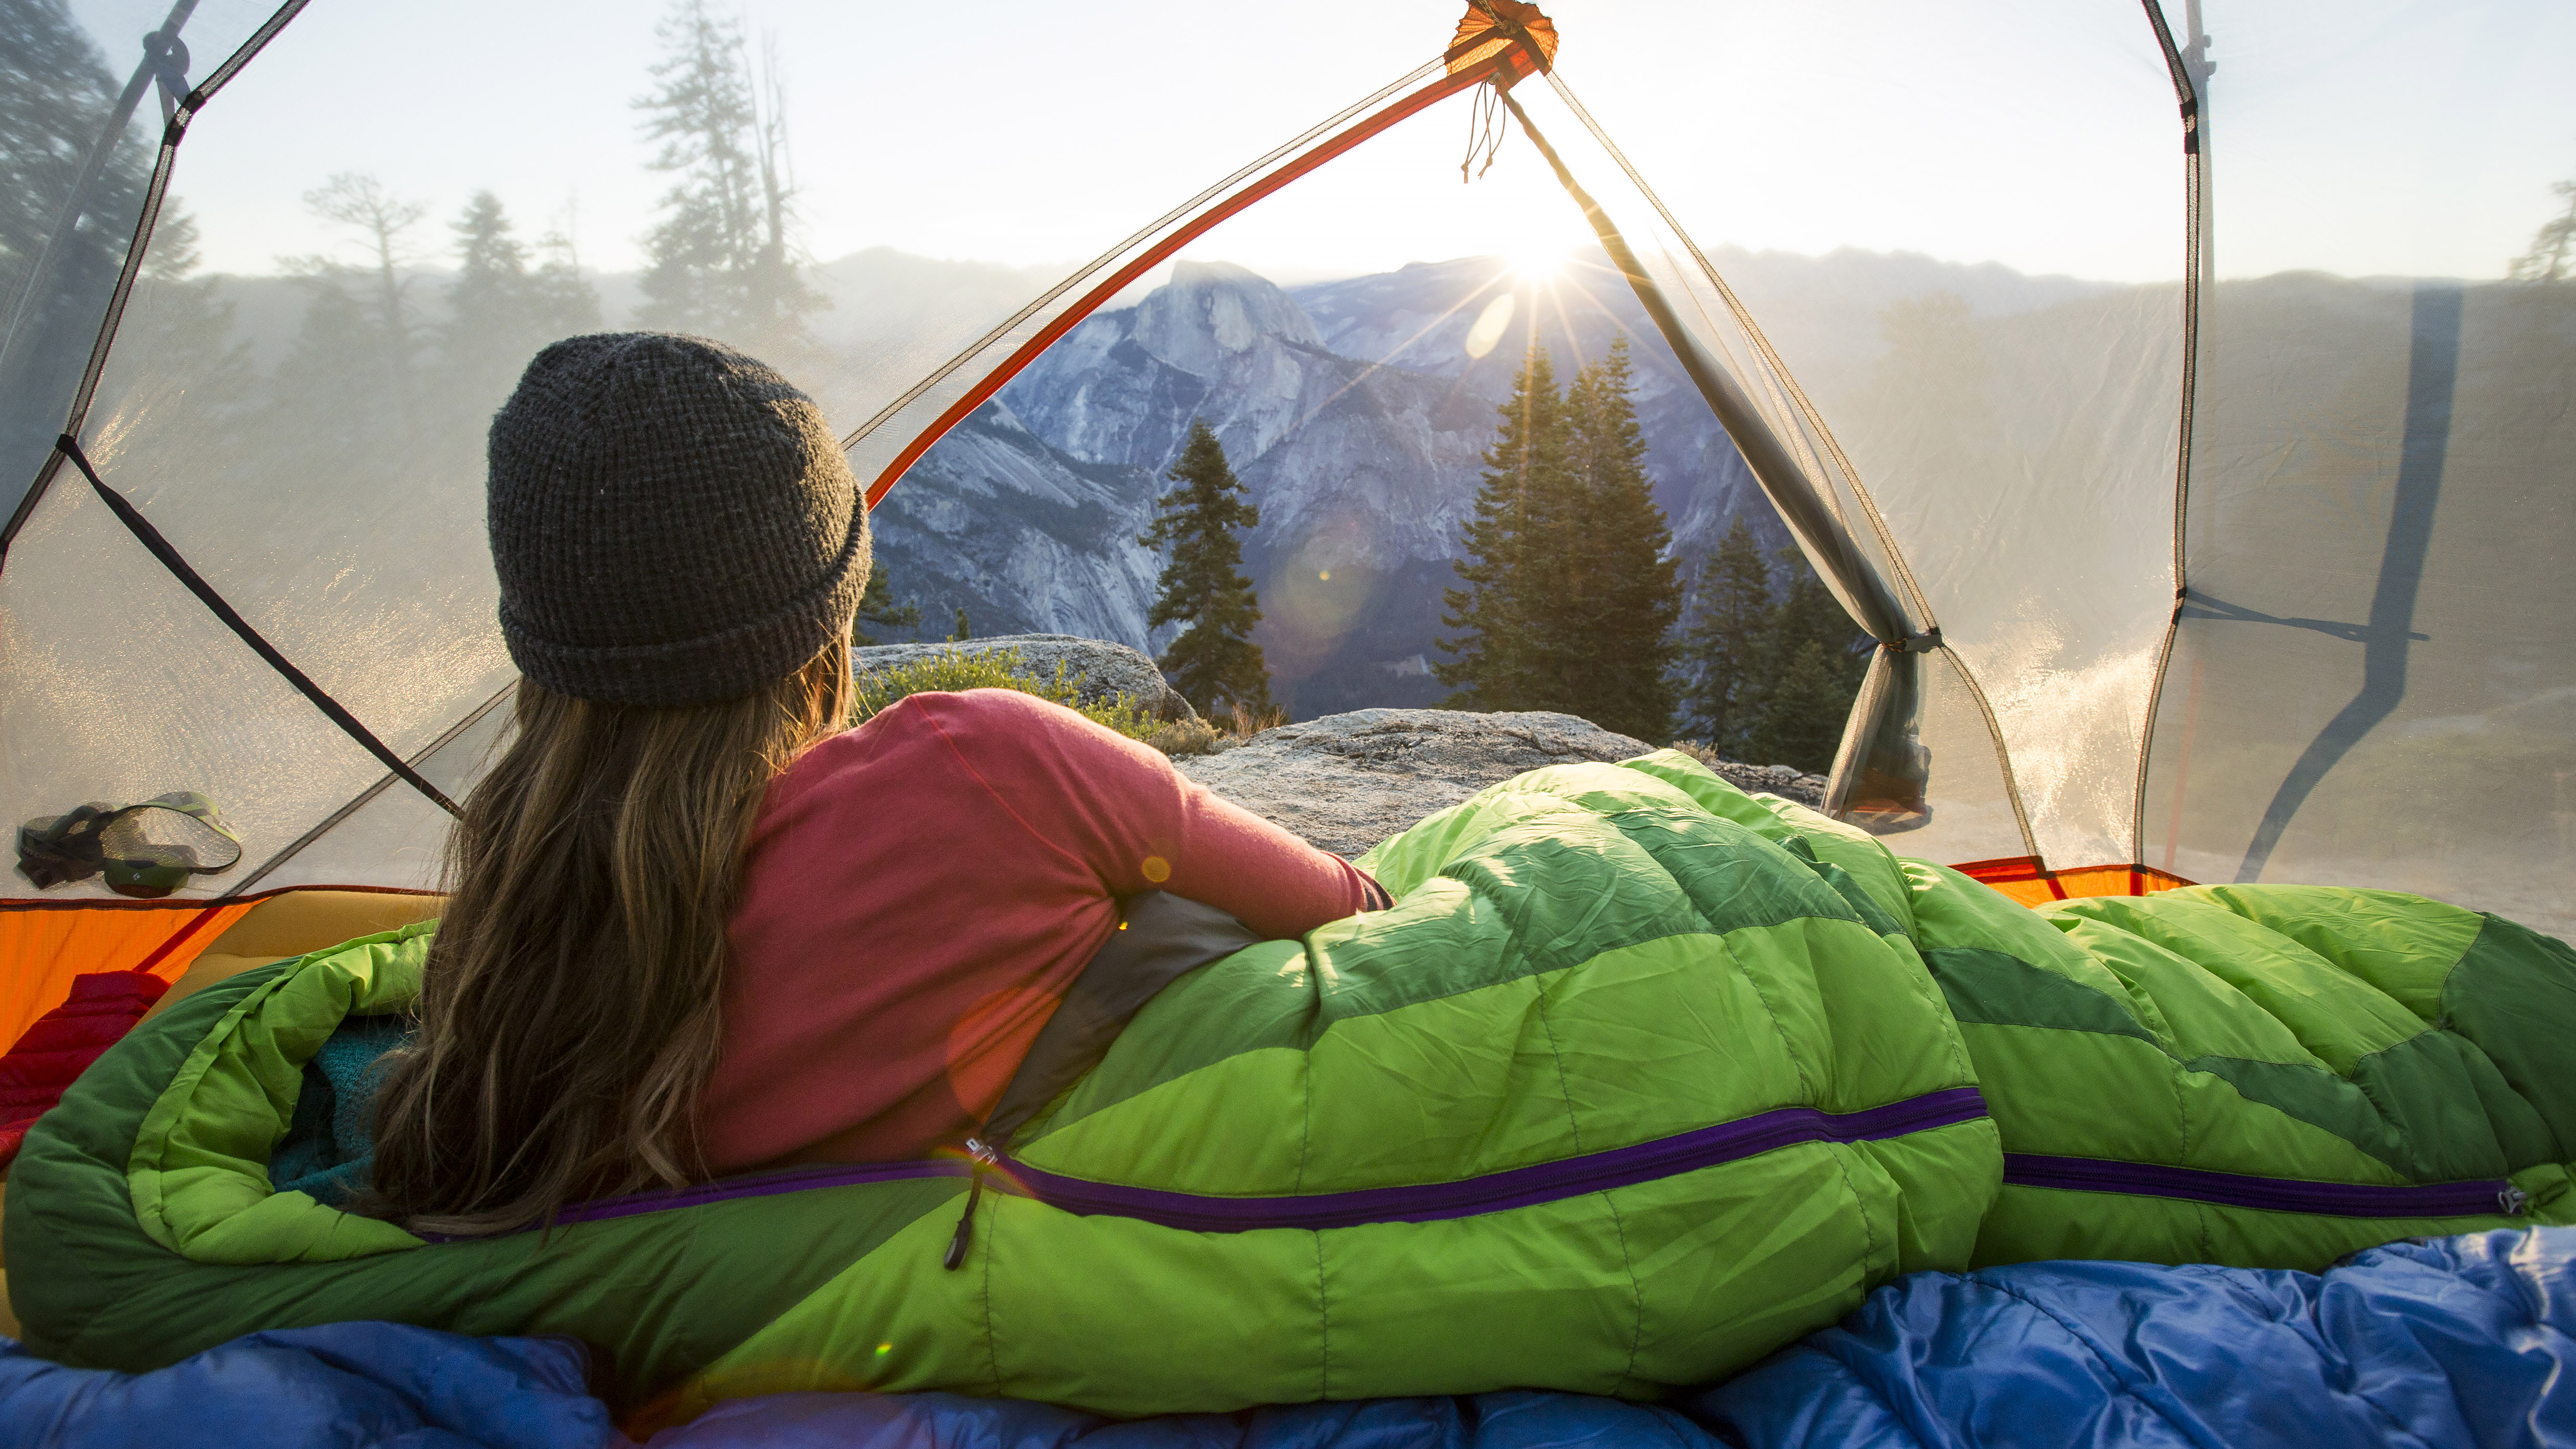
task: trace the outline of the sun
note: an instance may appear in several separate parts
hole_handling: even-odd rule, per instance
[[[1516,250],[1508,255],[1509,266],[1516,278],[1525,283],[1539,283],[1554,279],[1564,268],[1566,257],[1562,250],[1543,246],[1531,246]]]

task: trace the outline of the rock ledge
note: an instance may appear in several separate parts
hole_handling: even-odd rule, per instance
[[[1444,807],[1529,769],[1585,761],[1613,762],[1651,752],[1652,744],[1609,732],[1572,715],[1545,712],[1483,713],[1426,709],[1366,709],[1273,728],[1224,753],[1175,760],[1181,772],[1328,851],[1353,857]]]
[[[1086,705],[1119,693],[1127,694],[1164,721],[1196,718],[1193,710],[1169,684],[1153,660],[1136,649],[1110,642],[1060,634],[1023,634],[974,639],[957,643],[903,643],[853,648],[853,668],[862,673],[912,664],[952,649],[970,656],[1017,648],[1024,662],[1023,675],[1050,680],[1061,661]]]

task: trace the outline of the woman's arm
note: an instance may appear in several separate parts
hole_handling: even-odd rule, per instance
[[[1294,938],[1330,920],[1389,904],[1386,893],[1364,872],[1181,776],[1161,753],[1056,705],[1014,691],[989,689],[911,697],[968,770],[1039,840],[1081,861],[1112,896],[1159,889],[1225,910],[1268,938]]]

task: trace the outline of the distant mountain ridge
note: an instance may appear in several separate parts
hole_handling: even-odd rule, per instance
[[[1561,383],[1623,333],[1632,340],[1647,465],[1688,575],[1738,514],[1773,548],[1788,540],[1734,450],[1622,281],[1592,256],[1535,279],[1490,256],[1411,264],[1389,272],[1281,287],[1242,266],[1185,261],[1133,304],[1089,317],[925,454],[877,510],[878,564],[896,595],[922,604],[922,638],[942,637],[962,606],[976,632],[1065,631],[1158,651],[1172,632],[1145,627],[1160,562],[1136,543],[1193,417],[1214,426],[1263,516],[1244,544],[1266,615],[1259,634],[1282,698],[1300,719],[1347,708],[1438,704],[1439,612],[1502,400],[1529,344],[1549,349]],[[2042,312],[2122,288],[1902,255],[1839,252],[1820,258],[1721,251],[1713,256],[1831,416],[1868,420],[1874,405],[1849,393],[1885,352],[1881,321],[1889,302],[1940,293],[1959,296],[1981,320]],[[817,365],[911,378],[942,362],[960,321],[1003,317],[1064,269],[922,258],[878,247],[815,266],[809,275],[831,304],[806,318]],[[310,290],[287,277],[215,277],[215,296],[256,366],[273,369],[305,314]],[[447,273],[413,271],[409,302],[424,332],[444,322]],[[637,277],[592,274],[607,326],[631,325]]]
[[[1259,634],[1282,698],[1300,719],[1354,707],[1433,705],[1447,693],[1427,670],[1439,658],[1440,604],[1503,398],[1529,344],[1548,348],[1561,381],[1623,334],[1632,341],[1648,467],[1688,571],[1740,513],[1770,548],[1788,539],[1728,440],[1616,273],[1573,259],[1553,278],[1520,277],[1502,259],[1478,256],[1284,289],[1236,264],[1185,262],[1138,304],[1084,320],[910,472],[881,508],[880,550],[896,593],[921,596],[927,624],[943,627],[961,602],[980,628],[1088,631],[1154,651],[1168,639],[1142,630],[1158,563],[1133,543],[1194,416],[1210,422],[1263,515],[1244,549],[1266,613]],[[1896,298],[1950,291],[1984,316],[2012,315],[2116,289],[2099,284],[1855,251],[1819,258],[1721,252],[1719,263],[1762,315],[1787,315],[1801,337],[1836,337],[1847,349],[1815,360],[1826,373],[1858,375],[1879,350],[1878,313]],[[990,536],[970,539],[966,517],[981,516]],[[1127,580],[1132,596],[1085,596]],[[1073,496],[1085,500],[1077,516],[1053,511]]]

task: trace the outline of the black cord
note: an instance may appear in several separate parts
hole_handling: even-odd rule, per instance
[[[211,585],[204,580],[129,501],[105,484],[73,435],[58,436],[57,449],[75,466],[130,533],[237,636],[347,734],[395,773],[453,816],[461,816],[460,808],[259,634]]]

